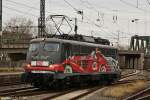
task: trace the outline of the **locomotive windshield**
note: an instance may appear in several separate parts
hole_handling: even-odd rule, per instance
[[[57,42],[52,41],[54,42],[40,41],[41,42],[37,41],[36,42],[32,42],[30,45],[28,54],[27,55],[27,60],[28,62],[37,61],[47,61],[49,64],[56,63],[60,62],[61,58],[60,60],[61,55],[60,57],[60,51],[59,53],[60,49],[60,44],[61,43]]]
[[[37,50],[39,47],[39,43],[32,43],[31,45],[30,43],[29,51],[33,51],[32,52]]]
[[[59,44],[57,43],[45,43],[44,48],[44,50],[49,51],[58,51],[59,47]]]

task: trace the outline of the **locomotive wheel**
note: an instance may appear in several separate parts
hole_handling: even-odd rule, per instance
[[[65,65],[64,73],[72,73],[73,72],[72,69],[71,65],[67,65],[69,64]]]
[[[99,69],[100,72],[106,72],[106,68],[105,65],[101,65]]]

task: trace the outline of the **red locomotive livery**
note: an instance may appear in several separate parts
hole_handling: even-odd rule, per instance
[[[85,73],[100,72],[110,72],[111,70],[111,69],[108,64],[106,60],[103,56],[102,54],[98,53],[93,57],[92,55],[86,56],[74,56],[71,58],[66,60],[63,64],[65,66],[64,68],[64,72],[67,73],[77,72],[80,73]]]
[[[113,47],[108,45],[104,45],[93,43],[79,41],[62,39],[54,38],[38,38],[32,40],[30,46],[29,51],[27,55],[27,63],[25,67],[24,65],[25,72],[22,76],[22,80],[30,83],[37,87],[46,87],[44,86],[54,87],[67,84],[78,84],[84,82],[88,82],[93,81],[102,82],[104,81],[110,83],[119,79],[120,77],[120,70],[117,63],[117,49]]]

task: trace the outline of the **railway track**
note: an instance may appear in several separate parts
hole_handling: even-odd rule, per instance
[[[84,88],[76,89],[72,89],[58,93],[54,95],[46,97],[40,100],[62,100],[62,99],[66,100],[70,99],[68,100],[75,100],[85,96],[99,89],[103,88],[103,86],[96,86],[98,87],[94,87],[86,88],[88,87]]]
[[[95,87],[87,88],[83,89],[73,90],[66,91],[59,94],[58,94],[41,99],[44,100],[62,100],[62,99],[66,100],[70,99],[68,100],[75,100],[80,99],[98,90],[99,90],[103,89],[108,86],[97,86]],[[114,85],[126,84],[130,82],[134,83],[133,82],[138,80],[128,80],[130,81],[126,80],[125,81],[119,82],[117,82],[111,85],[111,86]]]
[[[14,94],[18,95],[16,94],[21,93],[23,92],[24,94],[25,91],[29,91],[28,92],[33,89],[35,88],[32,87],[25,87],[21,88],[9,89],[0,91],[0,96],[13,96]]]
[[[0,87],[9,86],[15,85],[26,84],[23,82],[19,81],[15,81],[13,82],[5,82],[0,84]]]
[[[23,84],[25,83],[21,82],[21,78],[20,75],[0,75],[0,81],[1,79],[0,86],[0,87],[7,86],[16,85]]]
[[[103,87],[94,87],[96,88],[88,89],[88,91],[79,95],[72,98],[71,100],[76,100],[84,97],[87,96],[87,95],[92,93],[98,90],[103,89],[105,88]]]
[[[53,90],[43,90],[36,88],[32,87],[29,87],[25,88],[21,88],[13,89],[9,89],[2,91],[0,91],[0,96],[31,96],[43,94],[48,93],[55,93],[55,95],[48,97],[45,99],[43,100],[50,99],[63,95],[68,94],[68,93],[76,91],[81,90],[87,89],[89,90],[85,90],[87,91],[87,93],[80,95],[82,96],[86,96],[84,95],[91,93],[89,92],[93,91],[91,92],[96,91],[97,88],[94,87],[93,89],[93,87],[89,89],[88,89],[87,87],[81,88],[76,89],[76,88],[66,90],[62,91],[61,92],[56,90],[57,91]],[[111,85],[123,84],[136,81],[137,80],[131,80],[127,81],[128,80],[120,82],[118,82]]]
[[[57,93],[51,96],[47,96],[47,97],[40,99],[43,100],[51,100],[56,98],[67,94],[78,90],[79,89],[72,89],[64,91],[63,91],[59,93]]]
[[[145,89],[144,89],[136,93],[135,93],[128,97],[123,100],[150,100],[150,87]]]
[[[121,80],[128,78],[128,77],[136,75],[140,73],[140,71],[136,70],[136,71],[128,74],[122,75]]]
[[[128,75],[136,72],[136,70],[132,70],[134,71],[128,73],[124,73],[124,71],[120,74],[123,76],[128,76]]]
[[[55,99],[62,97],[66,98],[64,97],[67,96],[67,98],[69,94],[75,96],[70,96],[69,100],[70,99],[73,100],[81,98],[91,93],[100,89],[104,88],[104,86],[98,86],[98,87],[78,88],[79,89],[75,88],[74,88],[66,90],[61,91],[47,90],[42,90],[37,88],[29,87],[25,88],[21,88],[10,90],[0,91],[0,96],[16,96],[14,97],[21,96],[33,96],[45,94],[52,94],[54,95],[44,97],[43,99],[42,97],[42,100]],[[117,82],[111,85],[123,84],[135,81],[137,80],[123,80],[118,82]],[[126,77],[130,76],[135,75],[135,73],[131,74],[133,75],[129,74],[131,75],[126,75]],[[75,95],[73,94],[77,94]]]
[[[136,99],[139,100],[150,100],[150,95],[146,95],[148,96],[143,96],[143,97]]]

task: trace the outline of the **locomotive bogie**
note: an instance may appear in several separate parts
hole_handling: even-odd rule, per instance
[[[113,82],[118,80],[119,78],[120,80],[120,74],[118,73],[107,73],[101,72],[103,73],[97,73],[81,74],[78,73],[68,74],[61,73],[57,74],[52,74],[30,73],[24,73],[23,77],[22,78],[24,82],[30,83],[34,85],[34,86],[39,88],[44,87],[48,87],[52,88],[56,87],[60,87],[64,85],[66,86],[83,84],[83,83],[85,84],[89,83],[87,84],[92,84],[93,82],[97,82],[98,85],[98,83],[105,84],[111,84]]]

